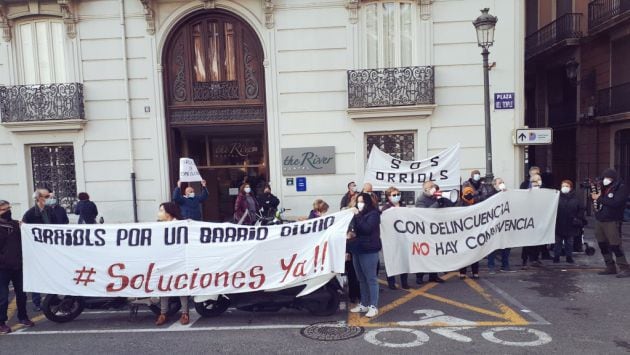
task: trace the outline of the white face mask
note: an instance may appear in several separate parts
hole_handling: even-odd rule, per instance
[[[504,183],[500,183],[497,187],[497,191],[505,191],[506,189],[506,185]]]
[[[245,193],[251,193],[251,188],[249,187],[247,187],[244,189]]]
[[[395,203],[396,203],[400,202],[401,198],[401,195],[396,195],[398,196],[392,196],[390,197],[392,202]]]
[[[193,192],[194,193],[190,193],[186,196],[189,198],[194,198],[195,197],[195,193]]]
[[[428,193],[430,194],[428,195],[432,195],[431,196],[435,194],[437,190],[436,188],[431,188]]]
[[[612,182],[613,181],[609,178],[604,178],[603,181],[603,185],[606,186],[610,185]]]
[[[533,189],[538,189],[541,187],[538,185],[534,185],[533,183],[532,188]]]
[[[479,175],[481,174],[474,174],[473,176],[473,180],[475,181],[479,181],[481,176]]]
[[[353,189],[354,192],[360,192],[361,191],[356,185]]]
[[[569,193],[571,189],[569,187],[565,186],[561,187],[561,192],[565,194]]]
[[[45,205],[50,206],[52,206],[56,204],[57,202],[58,201],[54,198],[49,198],[45,200]]]
[[[363,202],[358,202],[357,205],[358,210],[361,211],[364,209],[365,205],[365,203]]]

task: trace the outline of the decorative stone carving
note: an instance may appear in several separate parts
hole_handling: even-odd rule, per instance
[[[418,4],[420,7],[420,15],[422,20],[429,20],[431,17],[432,4],[433,0],[418,0]]]
[[[274,27],[274,5],[272,1],[273,0],[264,0],[264,6],[265,22],[266,28],[271,29]]]
[[[63,20],[66,28],[66,33],[69,38],[74,39],[76,36],[76,28],[77,18],[73,10],[74,10],[73,1],[71,0],[57,0],[58,5],[59,4],[62,15]]]
[[[153,9],[153,0],[140,0],[141,4],[142,4],[145,18],[145,20],[147,24],[146,30],[149,35],[151,35],[155,34],[155,12]]]
[[[215,9],[216,7],[216,0],[201,0],[204,4],[204,8],[207,9]]]
[[[170,123],[176,123],[199,122],[214,122],[237,121],[264,121],[265,117],[264,108],[260,107],[233,107],[229,108],[201,108],[181,109],[173,110],[170,115]]]
[[[249,46],[247,42],[243,42],[243,55],[244,59],[245,71],[245,93],[247,99],[257,99],[259,92],[259,86],[255,71],[254,65],[255,62],[253,61],[254,57],[250,52]]]
[[[2,37],[5,42],[10,42],[12,37],[11,32],[11,23],[7,16],[8,10],[6,6],[3,2],[0,2],[0,29],[2,32]]]
[[[358,15],[360,4],[359,5],[359,0],[348,0],[346,7],[349,13],[349,22],[352,24],[356,24],[358,21]]]

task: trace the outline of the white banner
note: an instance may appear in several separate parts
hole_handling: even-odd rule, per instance
[[[180,175],[179,180],[182,182],[193,182],[202,181],[202,177],[200,175],[195,163],[193,159],[187,158],[180,158]]]
[[[311,279],[344,271],[346,231],[354,214],[348,210],[310,220],[277,226],[245,226],[223,223],[211,223],[188,220],[184,221],[110,225],[46,225],[22,224],[22,235],[24,278],[24,290],[31,292],[83,296],[130,297],[229,294],[295,286]]]
[[[372,184],[374,190],[385,190],[391,186],[395,186],[400,190],[420,190],[425,181],[434,181],[442,190],[459,189],[460,181],[460,168],[459,151],[460,145],[458,144],[424,160],[416,161],[404,161],[393,157],[381,151],[378,147],[374,145],[371,150],[366,168],[364,182],[368,182]]]
[[[471,206],[439,209],[427,208],[390,208],[383,213],[381,219],[381,234],[386,270],[389,276],[405,273],[426,272],[442,272],[460,269],[480,260],[496,249],[536,245],[553,243],[555,239],[555,225],[559,195],[558,191],[547,189],[539,190],[515,190],[498,193],[483,202]]]

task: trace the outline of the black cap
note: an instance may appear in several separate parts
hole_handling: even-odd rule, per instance
[[[602,178],[610,178],[614,180],[616,180],[618,176],[617,172],[613,169],[610,168],[606,169],[602,172]]]

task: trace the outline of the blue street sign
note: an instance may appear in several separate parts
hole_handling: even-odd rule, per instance
[[[497,109],[514,109],[515,101],[514,97],[514,93],[495,93],[494,96],[494,108]]]
[[[296,180],[296,191],[301,192],[307,191],[307,188],[306,177],[297,177]]]

